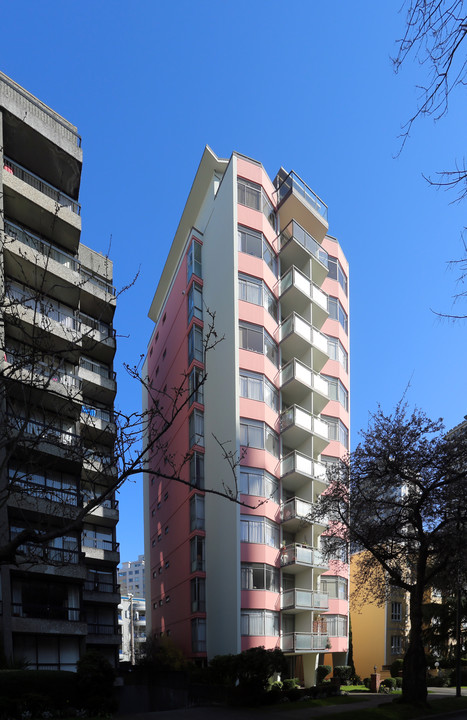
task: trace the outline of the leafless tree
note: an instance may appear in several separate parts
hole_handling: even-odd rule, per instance
[[[92,407],[87,405],[77,365],[95,374],[103,372],[101,366],[83,356],[83,348],[91,349],[104,338],[106,324],[76,314],[64,316],[51,299],[50,272],[46,272],[53,249],[34,247],[35,239],[23,238],[19,246],[12,227],[2,233],[2,249],[16,241],[15,253],[1,253],[4,262],[15,262],[15,268],[6,268],[9,279],[4,282],[0,296],[1,321],[0,340],[0,514],[10,511],[15,521],[2,523],[0,534],[0,563],[30,564],[35,563],[60,564],[68,561],[79,546],[77,539],[88,517],[100,507],[114,507],[116,492],[125,481],[145,472],[190,486],[190,482],[183,479],[183,469],[190,460],[190,452],[181,458],[173,454],[167,439],[172,424],[207,380],[205,369],[198,376],[196,387],[191,387],[188,375],[182,374],[178,386],[162,390],[153,386],[137,367],[125,368],[134,381],[138,397],[143,385],[150,399],[148,410],[126,413],[108,410],[109,403],[94,402]],[[235,448],[217,439],[226,461],[227,477],[222,490],[204,488],[205,492],[212,493],[241,504],[236,468],[240,460]],[[207,312],[209,320],[205,325],[204,352],[211,353],[222,339],[215,332],[215,314]],[[111,376],[102,381],[103,394],[111,395]],[[154,470],[150,461],[155,456],[164,458],[163,465]]]
[[[392,414],[386,415],[381,408],[373,415],[368,430],[362,433],[362,441],[346,461],[331,468],[329,491],[320,496],[315,511],[316,516],[328,516],[333,520],[327,541],[327,548],[331,555],[344,539],[359,555],[356,582],[369,590],[372,597],[383,601],[389,588],[398,588],[409,597],[410,617],[409,641],[404,661],[403,695],[409,701],[426,702],[426,673],[422,631],[423,619],[422,608],[426,590],[436,584],[438,576],[457,578],[460,565],[465,565],[465,549],[467,538],[467,426],[446,435],[441,420],[433,421],[417,409],[410,413],[401,401]]]

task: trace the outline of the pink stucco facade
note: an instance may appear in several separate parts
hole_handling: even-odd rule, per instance
[[[323,526],[313,525],[308,516],[312,502],[325,487],[322,465],[344,455],[348,447],[350,426],[348,265],[338,242],[327,235],[327,208],[297,176],[280,171],[273,185],[261,164],[236,154],[224,162],[206,150],[150,312],[155,324],[146,359],[147,374],[154,387],[163,392],[178,385],[196,366],[203,370],[203,357],[189,358],[194,326],[206,331],[205,302],[218,302],[225,338],[225,356],[236,370],[232,378],[210,369],[217,356],[208,359],[208,379],[203,397],[195,397],[182,408],[167,437],[173,458],[189,458],[179,472],[184,484],[163,477],[163,452],[150,459],[151,470],[160,469],[160,476],[148,475],[145,493],[145,534],[150,593],[151,632],[169,636],[190,657],[202,661],[221,647],[221,585],[229,587],[230,618],[237,629],[230,653],[258,645],[281,647],[290,659],[290,671],[309,683],[320,654],[335,653],[339,665],[348,649],[347,557],[326,565],[320,555]],[[192,436],[195,420],[215,429],[221,423],[230,412],[236,437],[229,438],[240,459],[237,475],[240,505],[233,509],[217,503],[214,513],[207,489],[214,488],[223,469],[212,460],[215,448],[210,437]],[[209,294],[215,280],[205,269],[216,266],[215,258],[233,254],[233,269],[223,268],[225,293]],[[204,307],[194,319],[188,316],[193,282]],[[204,458],[204,478],[194,477],[190,457]],[[218,563],[220,544],[225,548],[225,564]],[[218,383],[217,392],[207,390],[209,382]],[[194,242],[200,263],[193,263]],[[227,538],[222,527],[232,528]]]

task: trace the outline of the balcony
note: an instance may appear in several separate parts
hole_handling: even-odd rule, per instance
[[[313,355],[313,370],[319,372],[323,367],[328,358],[328,344],[326,336],[298,314],[294,312],[285,319],[279,327],[279,338],[283,361],[288,361],[294,358],[300,358],[312,349]]]
[[[295,221],[291,221],[281,232],[278,239],[279,243],[279,248],[282,270],[293,266],[304,267],[308,266],[311,260],[312,272],[312,278],[320,287],[328,274],[328,254],[316,240],[308,233]]]
[[[112,479],[116,477],[117,469],[113,456],[108,453],[108,449],[88,448],[83,448],[83,465],[82,478],[85,480],[100,478],[104,479],[107,478]]]
[[[101,408],[83,404],[81,409],[80,424],[81,434],[91,440],[96,440],[99,442],[111,441],[115,436],[116,432],[116,426],[113,420],[113,416],[112,411],[108,408]]]
[[[109,498],[104,500],[96,507],[91,511],[87,517],[87,521],[91,523],[97,522],[101,525],[112,527],[118,522],[119,516],[119,509],[118,511],[119,502],[113,498]],[[86,489],[83,489],[83,506],[93,499],[95,494],[91,493],[87,496]],[[104,488],[101,489],[105,492]]]
[[[5,214],[11,217],[21,217],[27,226],[43,233],[52,240],[72,251],[77,250],[81,228],[80,205],[74,199],[59,190],[17,163],[4,157],[3,182],[8,191],[4,193],[5,209]]]
[[[305,569],[310,568],[316,568],[323,571],[328,569],[328,564],[324,559],[320,550],[298,543],[293,543],[282,548],[281,555],[281,568],[287,567],[287,572],[293,574],[300,572]]]
[[[118,584],[108,583],[102,581],[86,579],[84,583],[83,592],[83,600],[88,601],[110,604],[118,604],[120,601],[120,587]]]
[[[71,306],[76,306],[79,300],[80,270],[80,263],[74,256],[65,252],[38,236],[7,220],[5,220],[5,269],[8,276],[35,287],[40,287],[42,294],[59,295],[61,301]]]
[[[288,491],[295,491],[305,484],[312,480],[320,484],[319,491],[322,492],[327,484],[326,468],[323,464],[316,461],[300,452],[295,451],[290,453],[281,460],[281,477],[283,488]]]
[[[313,449],[315,454],[320,454],[329,443],[329,429],[327,423],[297,405],[293,405],[282,413],[280,417],[281,429],[281,436],[287,446],[296,450],[305,442],[313,436]]]
[[[79,448],[80,438],[76,433],[67,431],[55,426],[53,419],[49,422],[43,422],[33,419],[24,418],[19,415],[8,414],[7,419],[13,434],[18,433],[19,439],[19,443],[26,445],[28,449],[36,449],[40,451],[62,456],[70,459],[79,461],[81,456]]]
[[[328,645],[328,636],[312,633],[296,632],[298,633],[290,633],[286,634],[281,637],[281,650],[284,652],[324,652]]]
[[[86,641],[87,645],[96,644],[120,645],[121,641],[121,628],[118,627],[118,624],[113,623],[93,622],[87,622],[87,636]]]
[[[85,396],[91,399],[100,401],[105,404],[112,404],[116,393],[116,374],[112,371],[110,367],[94,361],[89,358],[82,357],[80,359],[79,375],[83,385],[83,392]]]
[[[301,527],[312,524],[311,515],[313,507],[312,503],[297,497],[295,497],[286,501],[281,507],[281,521],[284,531],[294,533]]]
[[[105,363],[111,363],[116,350],[115,332],[111,325],[80,311],[79,318],[81,325],[81,336],[83,350],[93,358]]]
[[[92,558],[98,560],[104,560],[113,563],[118,563],[120,560],[119,543],[109,540],[82,535],[82,549],[85,554],[86,558]]]
[[[49,633],[85,636],[87,631],[82,612],[79,607],[58,606],[35,603],[24,602],[20,603],[14,602],[12,605],[12,616],[11,620],[13,632],[18,633],[22,632],[29,633],[36,633],[39,625],[42,632]]]
[[[72,368],[54,367],[52,363],[36,361],[34,354],[25,349],[15,349],[6,349],[5,356],[6,363],[4,373],[4,379],[18,380],[24,385],[28,385],[37,390],[45,390],[61,397],[71,402],[81,403],[81,379],[69,369]],[[40,401],[44,408],[48,405],[56,410],[56,398],[46,398],[42,396]],[[19,392],[21,398],[24,392]]]
[[[329,400],[329,391],[328,380],[321,376],[306,365],[294,358],[282,367],[280,375],[281,392],[283,402],[287,405],[291,405],[299,403],[313,391],[312,399],[313,413],[318,414],[322,411]]]
[[[8,300],[5,309],[5,319],[15,336],[40,339],[48,341],[54,353],[67,351],[68,356],[73,349],[78,350],[80,338],[80,324],[72,311],[66,312],[61,309],[57,303],[50,298],[45,298],[32,289],[9,281],[6,287],[6,296]]]
[[[285,171],[281,170],[275,180],[276,190],[276,200],[282,228],[284,227],[293,219],[297,220],[303,227],[320,241],[325,237],[328,229],[328,207],[310,187],[293,171],[286,175]]]
[[[327,594],[305,589],[294,588],[281,593],[281,609],[289,614],[295,614],[304,611],[314,611],[312,610],[325,611],[329,609],[329,598]]]
[[[279,282],[279,294],[281,305],[281,311],[284,316],[287,316],[294,311],[306,314],[311,302],[313,322],[317,327],[321,327],[328,316],[328,298],[326,294],[302,272],[294,266],[284,273]]]

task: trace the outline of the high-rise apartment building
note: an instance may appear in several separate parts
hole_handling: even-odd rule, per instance
[[[144,555],[139,555],[136,561],[122,562],[118,569],[118,582],[120,586],[120,592],[121,596],[127,595],[130,593],[134,596],[142,598],[145,597],[145,560]]]
[[[2,649],[7,659],[25,659],[32,669],[73,669],[85,649],[99,649],[114,663],[118,655],[119,640],[116,609],[120,598],[115,575],[119,557],[115,534],[119,511],[112,493],[74,528],[68,527],[88,501],[106,492],[115,476],[113,449],[115,434],[113,411],[116,383],[113,368],[115,337],[112,326],[116,297],[112,282],[112,262],[82,244],[79,193],[82,163],[81,143],[77,128],[0,72],[0,211],[2,323],[0,327],[1,361],[0,548],[25,530],[52,536],[39,544],[32,538],[19,546],[13,562],[0,567]]]
[[[172,459],[190,458],[181,471],[182,484],[157,476],[170,468],[162,451],[152,457],[145,485],[145,553],[148,564],[147,600],[149,631],[159,636],[170,636],[190,658],[203,662],[216,654],[235,653],[254,646],[280,647],[290,659],[290,673],[311,685],[319,659],[344,665],[348,648],[348,556],[328,561],[322,555],[326,523],[311,522],[309,513],[318,495],[327,489],[326,464],[342,456],[349,447],[349,390],[348,265],[337,240],[328,235],[327,205],[294,173],[281,169],[272,183],[261,163],[234,152],[230,159],[220,159],[206,147],[149,312],[155,326],[149,343],[145,369],[152,385],[161,392],[160,401],[185,377],[189,401],[175,419],[167,438]],[[242,505],[206,491],[235,489],[234,479],[220,444],[241,459],[235,470]],[[203,342],[210,319],[207,309],[215,313],[215,328],[222,341],[205,356]],[[201,388],[197,384],[205,369],[209,378]]]

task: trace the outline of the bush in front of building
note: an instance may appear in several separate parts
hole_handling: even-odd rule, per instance
[[[79,707],[87,710],[89,714],[103,715],[111,713],[117,710],[118,704],[115,697],[114,685],[115,675],[114,669],[105,656],[96,651],[87,651],[77,663],[77,687],[81,701]]]
[[[0,670],[0,717],[20,718],[27,713],[34,717],[45,712],[55,715],[60,714],[65,715],[71,708],[82,707],[78,690],[76,673],[64,671],[30,670]]]
[[[316,683],[317,685],[321,685],[324,681],[328,674],[330,674],[332,667],[328,665],[318,665],[316,672]]]
[[[333,672],[333,677],[340,680],[342,684],[349,684],[353,673],[352,667],[348,665],[341,666],[335,666]]]
[[[391,664],[389,668],[390,672],[392,678],[395,678],[400,677],[403,670],[403,659],[399,658],[399,659],[394,660]]]

